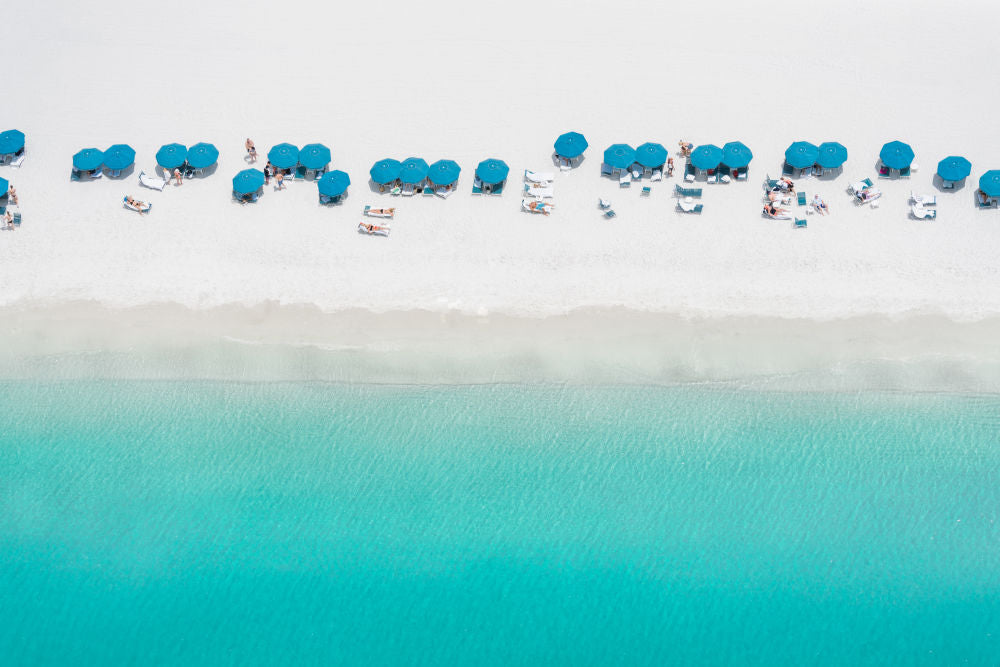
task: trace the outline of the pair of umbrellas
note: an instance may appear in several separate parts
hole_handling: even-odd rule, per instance
[[[168,170],[178,168],[186,163],[191,167],[197,169],[205,168],[215,164],[218,159],[219,153],[213,144],[202,142],[188,148],[181,144],[175,143],[164,145],[158,150],[155,157],[158,165]]]
[[[0,133],[0,155],[13,154],[24,148],[25,142],[25,136],[23,132],[15,129],[11,129]]]
[[[650,168],[659,167],[666,163],[668,152],[660,143],[647,142],[634,149],[626,144],[613,144],[604,151],[604,163],[615,169],[627,169],[633,164],[637,162],[644,167]]]
[[[587,141],[583,135],[575,131],[571,131],[563,134],[558,137],[554,145],[556,154],[565,158],[572,159],[581,156],[589,145]]]
[[[134,164],[135,152],[130,146],[124,144],[115,144],[103,152],[95,148],[85,148],[73,156],[73,165],[75,169],[83,171],[92,171],[100,168],[102,164],[112,170],[122,170]]]
[[[300,164],[308,169],[317,170],[325,168],[330,162],[332,158],[330,149],[321,143],[308,144],[301,149],[291,143],[281,143],[272,147],[268,153],[268,160],[276,167],[283,169],[291,169]]]
[[[722,164],[731,169],[738,169],[747,168],[753,157],[752,151],[741,141],[727,142],[722,148],[710,144],[699,146],[692,151],[690,161],[693,166],[701,170],[712,170]]]
[[[785,151],[785,160],[788,165],[797,169],[805,169],[816,165],[825,169],[833,169],[841,167],[848,157],[848,151],[843,145],[837,142],[825,142],[817,146],[807,141],[795,141]]]

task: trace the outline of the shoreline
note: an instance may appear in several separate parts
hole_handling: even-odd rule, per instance
[[[619,384],[719,384],[766,390],[878,390],[1000,392],[1000,317],[961,323],[938,315],[868,316],[826,321],[753,317],[695,318],[617,308],[586,309],[540,318],[494,314],[478,317],[455,312],[347,310],[329,313],[312,306],[267,304],[196,310],[172,303],[114,310],[89,301],[0,309],[5,344],[0,350],[0,377],[11,379],[210,379],[240,381],[311,381],[389,384],[574,383]]]

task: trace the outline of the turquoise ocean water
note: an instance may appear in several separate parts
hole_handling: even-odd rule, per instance
[[[752,392],[747,390],[628,386],[393,386],[275,383],[23,381],[0,384],[6,408],[0,413],[0,649],[4,664],[254,664],[593,665],[736,664],[998,664],[1000,658],[1000,396]]]

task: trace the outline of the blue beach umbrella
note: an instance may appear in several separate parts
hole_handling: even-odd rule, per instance
[[[428,172],[428,178],[433,185],[440,186],[446,186],[454,183],[458,180],[461,169],[459,165],[453,160],[441,159],[430,165]]]
[[[893,141],[883,145],[879,155],[883,165],[891,169],[901,169],[909,167],[914,157],[914,153],[911,147],[906,143],[899,141]]]
[[[738,141],[725,143],[722,149],[722,156],[721,163],[731,169],[740,169],[748,166],[753,157],[751,150],[744,144]]]
[[[303,166],[309,169],[315,170],[322,169],[328,165],[332,158],[330,149],[324,145],[319,143],[304,145],[298,155],[298,162]]]
[[[966,158],[959,156],[950,156],[938,162],[937,173],[942,180],[954,182],[963,180],[968,177],[971,172],[971,164]]]
[[[250,194],[262,188],[265,182],[265,176],[263,172],[257,169],[250,168],[240,171],[233,179],[233,191],[239,194]]]
[[[819,153],[818,147],[809,142],[803,141],[795,141],[786,149],[785,156],[785,162],[790,166],[796,169],[802,169],[807,168],[815,164]]]
[[[100,168],[103,162],[104,158],[103,152],[95,148],[87,148],[80,151],[73,156],[73,167],[78,170],[83,171],[91,171]]]
[[[0,198],[8,195],[9,184],[7,180],[1,177],[0,178]]]
[[[507,178],[509,171],[509,167],[503,160],[492,158],[481,161],[476,169],[476,175],[484,185],[491,185],[501,183]]]
[[[373,182],[380,185],[384,185],[393,182],[399,177],[401,168],[401,163],[395,159],[385,158],[375,163],[370,170],[370,176]]]
[[[848,151],[843,145],[837,142],[823,142],[818,148],[818,154],[816,160],[816,164],[823,169],[835,169],[841,167],[848,157]]]
[[[172,169],[177,168],[184,164],[187,158],[187,148],[180,144],[174,143],[162,146],[157,152],[155,156],[158,165],[166,169]]]
[[[554,145],[555,152],[560,156],[571,159],[582,155],[589,145],[583,134],[573,131],[562,134],[558,137]]]
[[[399,178],[403,184],[416,184],[420,183],[426,178],[429,167],[425,160],[414,157],[410,157],[403,161],[400,166]]]
[[[15,129],[11,129],[0,133],[0,154],[11,154],[15,153],[23,148],[25,144],[25,136],[23,132]]]
[[[613,144],[604,151],[604,163],[613,168],[618,169],[626,169],[632,165],[635,161],[635,150],[630,146],[626,144]]]
[[[711,170],[717,168],[723,158],[723,153],[722,149],[712,144],[699,146],[692,151],[690,158],[691,164],[698,169],[705,170]]]
[[[318,190],[320,194],[331,197],[336,197],[342,195],[347,189],[350,184],[350,179],[348,174],[342,171],[334,170],[324,174],[317,182]]]
[[[186,159],[190,167],[197,169],[201,169],[206,168],[216,163],[219,156],[219,152],[213,144],[201,142],[188,149]]]
[[[128,144],[117,144],[110,147],[105,151],[103,160],[104,166],[111,170],[116,171],[125,169],[134,164],[135,156],[135,151]]]
[[[668,156],[668,152],[666,148],[658,143],[648,142],[639,146],[635,151],[635,161],[644,167],[649,168],[659,167],[665,164]]]
[[[282,143],[272,147],[268,153],[268,160],[276,167],[282,169],[290,169],[296,166],[299,160],[299,150],[297,146],[287,143]]]
[[[979,181],[979,187],[984,192],[987,197],[1000,197],[1000,170],[991,170],[982,175]]]

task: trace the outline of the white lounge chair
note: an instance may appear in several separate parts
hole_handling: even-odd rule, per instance
[[[527,199],[523,199],[521,205],[523,210],[530,213],[549,215],[554,206],[551,202],[545,202],[537,200]]]
[[[434,194],[442,198],[447,198],[455,191],[453,187],[450,189],[446,187],[440,187],[434,190]]]
[[[20,168],[23,163],[25,158],[25,154],[23,153],[16,157],[10,164],[11,167]]]
[[[677,205],[684,213],[701,213],[704,204],[694,204],[692,197],[686,197],[678,200]]]
[[[550,198],[554,197],[554,188],[550,187],[533,187],[528,184],[524,184],[524,190],[525,194],[539,199],[546,198]]]
[[[560,171],[568,171],[572,169],[572,164],[570,160],[564,158],[560,160],[559,165]]]
[[[166,180],[155,176],[147,175],[144,171],[140,171],[139,178],[140,184],[144,186],[158,191],[162,191],[167,183]]]
[[[923,206],[927,206],[936,205],[936,195],[918,195],[911,191],[910,196],[911,201],[915,203]]]
[[[388,237],[390,233],[390,227],[387,225],[378,225],[366,223],[359,223],[357,232],[369,235],[376,235],[386,237]]]
[[[651,177],[651,181],[657,182],[662,180],[662,169],[653,169]]]
[[[536,172],[525,169],[524,174],[525,181],[540,184],[551,184],[554,180],[554,174],[550,172]]]
[[[103,176],[103,170],[99,169],[92,172],[91,171],[90,177],[91,179],[95,179],[102,178]]]
[[[921,204],[918,203],[911,206],[911,211],[915,218],[920,219],[936,219],[937,210],[924,208]]]
[[[599,206],[602,210],[606,210],[611,208],[611,202],[602,198],[599,198]]]
[[[128,209],[134,211],[141,213],[148,213],[151,209],[151,203],[147,202],[144,202],[133,199],[133,203],[129,203],[129,197],[125,196],[123,199],[123,206]]]
[[[643,172],[639,167],[633,166],[631,172],[633,179],[638,180],[642,178]]]
[[[413,196],[415,193],[415,186],[412,184],[403,184],[401,191],[401,196]]]
[[[619,178],[619,183],[620,187],[630,187],[632,179],[632,174],[627,171],[623,171]]]

